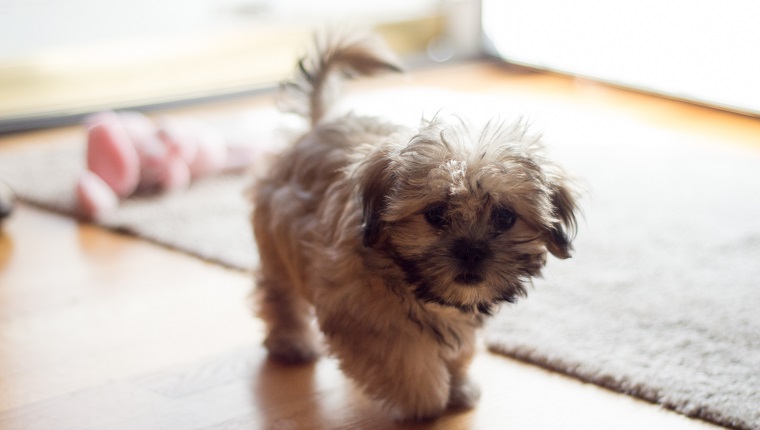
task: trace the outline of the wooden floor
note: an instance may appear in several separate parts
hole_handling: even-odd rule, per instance
[[[399,425],[392,422],[372,403],[364,398],[340,373],[332,359],[323,359],[315,365],[291,368],[268,362],[261,347],[262,327],[248,312],[247,295],[251,282],[249,275],[203,262],[195,258],[21,204],[0,235],[0,429],[145,429],[372,429],[397,428],[464,429],[700,429],[713,427],[652,405],[482,350],[473,366],[474,377],[482,384],[483,397],[479,406],[472,411],[447,415],[435,422]],[[611,110],[649,124],[693,132],[734,145],[758,145],[759,120],[550,75],[516,72],[485,63],[416,72],[413,80],[463,91],[508,91],[516,97],[558,100],[585,108]],[[51,141],[82,138],[79,128],[66,128],[0,138],[0,151]],[[245,99],[175,111],[179,114],[233,111],[262,101]]]

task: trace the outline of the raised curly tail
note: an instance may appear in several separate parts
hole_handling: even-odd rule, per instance
[[[332,105],[337,85],[342,79],[360,76],[370,76],[389,71],[400,72],[401,70],[395,57],[380,38],[376,34],[358,37],[333,37],[323,41],[315,37],[314,52],[300,59],[295,79],[281,84],[280,105],[282,110],[298,114],[310,120],[312,127],[317,125]]]

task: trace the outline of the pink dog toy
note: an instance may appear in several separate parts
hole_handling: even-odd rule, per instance
[[[88,136],[86,156],[87,170],[80,178],[76,190],[81,214],[90,218],[95,218],[117,207],[120,200],[137,193],[163,192],[186,188],[193,179],[246,166],[253,160],[256,149],[254,145],[256,139],[243,139],[238,142],[224,137],[217,129],[201,123],[164,118],[155,122],[137,112],[103,112],[87,118],[84,123],[88,128]]]

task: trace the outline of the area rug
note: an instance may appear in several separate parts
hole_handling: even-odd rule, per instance
[[[760,152],[703,146],[676,136],[653,132],[649,141],[592,145],[586,145],[573,164],[592,189],[572,260],[549,262],[543,279],[538,279],[528,299],[500,312],[487,331],[487,343],[492,350],[574,376],[605,387],[649,400],[688,415],[737,429],[760,429]]]
[[[144,238],[166,246],[190,253],[210,261],[234,268],[249,269],[254,263],[257,257],[246,215],[248,211],[244,196],[249,180],[244,171],[200,179],[195,182],[186,190],[166,194],[135,197],[123,201],[118,210],[106,214],[98,219],[97,224],[110,229]],[[84,158],[84,144],[31,150],[0,155],[0,179],[6,182],[21,200],[48,209],[78,218],[75,189],[78,178],[85,167]]]
[[[393,100],[425,100],[427,105],[439,103],[476,116],[495,111],[507,118],[515,112],[527,112],[545,132],[551,154],[584,184],[583,215],[572,260],[550,260],[543,279],[536,280],[527,300],[503,308],[486,329],[487,343],[492,350],[625,393],[637,396],[685,414],[737,429],[760,429],[760,151],[720,146],[692,135],[671,133],[624,115],[597,111],[578,112],[573,105],[495,95],[482,97],[415,93],[405,95],[388,93],[357,98],[364,111],[379,112]],[[251,172],[201,179],[185,192],[132,199],[99,223],[106,227],[142,237],[232,267],[250,271],[257,259],[247,218],[250,210],[244,196]],[[23,200],[72,216],[75,212],[73,185],[83,166],[83,144],[0,155],[0,179],[9,183]],[[393,110],[392,115],[417,121],[421,107],[405,104],[407,111]]]

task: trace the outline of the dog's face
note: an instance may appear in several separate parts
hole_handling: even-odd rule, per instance
[[[524,285],[531,277],[539,275],[548,251],[560,258],[567,258],[571,247],[566,230],[574,228],[576,205],[561,170],[538,155],[537,139],[526,136],[524,126],[517,124],[510,127],[488,127],[478,136],[470,136],[465,125],[433,121],[408,141],[376,151],[364,164],[359,181],[364,208],[364,244],[390,257],[403,273],[418,300],[451,306],[467,311],[489,312],[492,305],[504,301],[511,302],[525,293]]]

